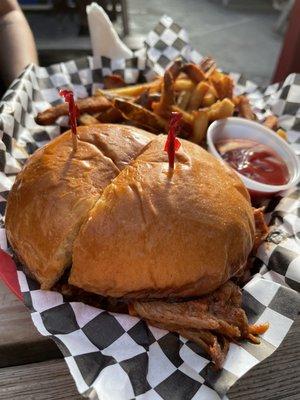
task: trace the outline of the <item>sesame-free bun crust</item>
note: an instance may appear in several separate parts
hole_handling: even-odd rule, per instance
[[[169,170],[167,154],[164,150],[166,136],[156,136],[133,127],[105,124],[78,128],[78,150],[74,153],[72,149],[72,139],[70,131],[55,139],[31,156],[17,178],[9,195],[6,216],[6,228],[9,241],[20,259],[45,290],[51,288],[69,266],[70,269],[69,283],[88,291],[110,297],[143,298],[180,297],[197,296],[213,291],[243,267],[252,248],[254,239],[254,217],[247,190],[233,171],[197,145],[181,139],[182,146],[176,154],[175,170]]]
[[[60,278],[66,268],[72,264],[72,249],[74,240],[92,208],[101,195],[103,191],[128,163],[138,155],[153,136],[147,132],[131,127],[116,125],[104,124],[86,127],[78,127],[78,148],[75,154],[72,150],[72,139],[70,131],[53,140],[30,157],[22,170],[17,177],[8,198],[5,224],[8,238],[14,250],[33,276],[41,283],[42,288],[49,289]]]
[[[93,208],[75,240],[73,250],[73,263],[68,282],[88,291],[111,297],[141,298],[178,297],[197,296],[213,291],[243,267],[252,248],[254,237],[254,220],[248,192],[238,177],[231,169],[195,144],[181,140],[182,145],[176,156],[175,171],[169,171],[167,154],[164,152],[165,136],[161,136],[152,141],[134,161],[119,173],[105,189]]]

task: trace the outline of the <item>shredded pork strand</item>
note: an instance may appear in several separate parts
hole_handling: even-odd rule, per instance
[[[252,252],[255,251],[266,238],[269,232],[269,228],[266,224],[264,217],[263,208],[256,208],[258,209],[253,209],[254,214],[255,226],[255,237],[254,244]]]
[[[215,364],[216,368],[221,368],[229,348],[229,343],[244,339],[249,340],[255,343],[259,343],[259,339],[255,336],[264,332],[268,327],[267,323],[259,326],[249,325],[245,312],[241,307],[242,302],[240,289],[231,281],[229,281],[211,294],[202,297],[196,300],[191,300],[179,302],[157,301],[137,301],[132,303],[129,308],[129,312],[146,320],[149,324],[178,333],[183,336],[195,342],[209,354]]]

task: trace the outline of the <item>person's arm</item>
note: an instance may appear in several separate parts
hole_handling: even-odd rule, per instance
[[[33,35],[25,17],[17,1],[15,0],[1,0],[0,3],[0,77],[5,85],[9,85],[22,71],[29,63],[38,63],[38,58]]]

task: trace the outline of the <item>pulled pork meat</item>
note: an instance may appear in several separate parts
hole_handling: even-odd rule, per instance
[[[260,245],[266,238],[268,234],[269,230],[269,229],[265,222],[264,217],[263,208],[253,208],[253,211],[255,223],[255,236],[253,248],[252,253],[255,252]]]
[[[244,339],[249,340],[256,344],[260,342],[256,335],[264,333],[268,328],[268,324],[258,325],[260,326],[249,325],[245,312],[241,307],[242,298],[240,289],[231,281],[229,281],[212,293],[195,300],[191,300],[179,302],[157,301],[138,301],[132,302],[129,306],[129,311],[131,315],[138,316],[147,321],[150,325],[176,332],[199,345],[207,353],[211,356],[212,360],[217,368],[221,368],[229,348],[229,343]]]

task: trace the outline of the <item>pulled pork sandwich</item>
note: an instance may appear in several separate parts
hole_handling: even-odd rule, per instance
[[[231,341],[246,339],[257,342],[257,334],[264,332],[267,326],[250,326],[241,305],[241,291],[231,278],[241,274],[246,267],[248,257],[254,246],[265,232],[261,217],[261,211],[253,210],[246,188],[233,170],[193,143],[183,140],[176,154],[174,168],[169,168],[168,155],[164,150],[166,135],[156,136],[136,128],[122,125],[103,124],[78,127],[77,136],[78,143],[76,151],[72,150],[72,135],[69,131],[54,140],[31,156],[17,178],[9,195],[6,216],[6,228],[9,241],[18,257],[44,289],[51,289],[67,272],[69,284],[84,291],[126,303],[130,314],[141,317],[151,324],[177,333],[197,343],[211,356],[217,367],[221,366]],[[260,221],[259,232],[256,232],[255,218]]]

